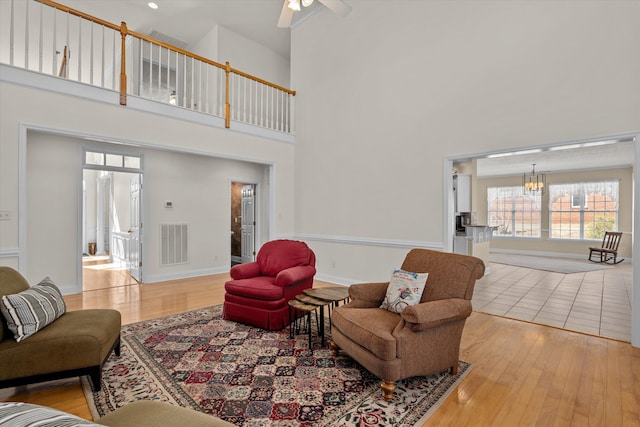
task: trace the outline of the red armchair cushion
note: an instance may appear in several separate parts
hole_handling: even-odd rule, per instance
[[[260,267],[260,271],[262,275],[275,277],[281,271],[293,267],[307,265],[315,266],[315,259],[312,252],[308,246],[303,242],[288,240],[276,240],[267,243],[262,247],[258,253],[256,261]]]
[[[276,285],[283,287],[287,287],[302,281],[307,280],[315,275],[316,271],[314,267],[307,265],[301,266],[294,267],[281,271],[276,277]]]
[[[256,277],[260,275],[260,265],[256,262],[250,262],[243,264],[239,264],[232,267],[230,271],[230,275],[233,279],[237,280]]]
[[[231,294],[242,296],[246,298],[266,300],[278,300],[283,298],[283,288],[275,285],[275,278],[266,276],[260,276],[250,279],[252,280],[232,280],[225,283],[225,291]]]

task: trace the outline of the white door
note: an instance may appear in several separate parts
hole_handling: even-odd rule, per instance
[[[130,198],[131,222],[129,230],[128,250],[126,251],[128,268],[132,277],[138,282],[142,282],[142,219],[141,214],[142,184],[142,174],[135,174],[130,181]]]
[[[111,226],[113,195],[112,173],[103,173],[98,179],[97,186],[97,217],[96,221],[97,225],[96,236],[97,250],[96,255],[111,255],[111,250],[110,246],[111,238]]]
[[[241,253],[241,262],[244,263],[253,261],[255,256],[255,185],[244,185],[242,189],[242,206],[241,210],[242,224]]]

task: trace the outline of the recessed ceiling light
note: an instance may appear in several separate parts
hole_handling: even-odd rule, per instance
[[[157,4],[153,2],[149,2],[148,5],[150,8],[154,9],[158,9],[158,5]]]

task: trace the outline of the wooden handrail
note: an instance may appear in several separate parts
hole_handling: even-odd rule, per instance
[[[110,28],[119,32],[120,26],[101,19],[77,10],[63,5],[59,3],[49,0],[35,0],[41,3],[55,8],[76,16],[89,20],[96,23]]]
[[[295,90],[288,89],[278,85],[269,82],[241,71],[236,69],[230,68],[229,70],[230,72],[252,80],[276,89],[287,93],[293,96],[297,95]]]
[[[296,91],[281,86],[252,75],[230,67],[228,62],[224,65],[193,53],[137,32],[129,30],[125,22],[117,25],[53,1],[49,0],[35,0],[41,3],[81,18],[85,19],[114,30],[121,33],[122,42],[120,83],[120,104],[126,105],[127,92],[126,94],[127,80],[125,62],[126,36],[129,35],[154,44],[218,68],[224,70],[226,74],[225,121],[228,128],[230,121],[229,88],[228,80],[230,72],[293,96],[296,96]]]
[[[217,62],[177,47],[152,38],[143,34],[132,31],[129,31],[129,34],[135,37],[171,50],[183,55],[219,68],[228,72],[236,74],[273,88],[287,93],[295,97],[296,91],[278,85],[267,81],[255,76],[227,66],[226,64],[221,64]]]

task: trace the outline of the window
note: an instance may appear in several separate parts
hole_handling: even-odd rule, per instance
[[[142,168],[142,155],[137,155],[114,153],[101,152],[97,151],[84,150],[83,167],[89,169],[115,171],[139,172]]]
[[[493,236],[499,237],[502,236],[535,238],[536,237],[541,237],[541,198],[540,194],[528,195],[523,194],[522,186],[514,186],[512,187],[488,187],[488,225],[498,227]]]
[[[550,202],[550,238],[563,239],[597,240],[602,239],[605,231],[617,230],[618,224],[618,181],[597,182],[562,184],[553,184],[549,186]]]

